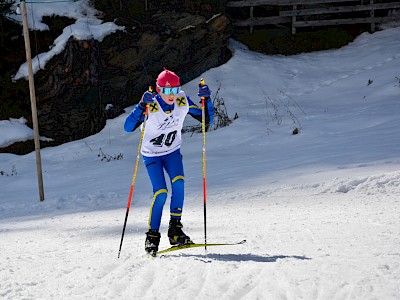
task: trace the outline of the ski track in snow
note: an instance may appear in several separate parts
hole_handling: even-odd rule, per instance
[[[345,180],[336,178],[329,182],[306,185],[281,186],[270,188],[257,188],[245,193],[240,189],[227,193],[211,192],[208,242],[248,239],[244,245],[209,248],[207,256],[202,248],[186,250],[154,259],[143,257],[144,230],[139,220],[146,218],[147,210],[132,209],[133,216],[126,234],[120,260],[117,257],[123,210],[96,211],[26,220],[1,222],[1,253],[8,253],[2,260],[0,271],[1,288],[0,296],[4,299],[94,299],[128,299],[213,299],[217,294],[222,299],[342,299],[346,298],[377,299],[387,290],[397,292],[400,278],[400,228],[399,223],[400,201],[389,195],[399,195],[400,171]],[[192,221],[185,227],[197,241],[202,239],[202,219],[200,206],[191,209],[187,218]],[[168,246],[165,235],[167,224],[163,223],[164,234],[161,244],[162,248]],[[217,214],[213,212],[213,207],[230,206]],[[96,206],[109,199],[99,196]],[[246,197],[246,202],[234,201],[236,197]],[[227,229],[231,233],[229,237],[223,237]],[[50,265],[52,278],[48,278]],[[263,227],[258,226],[263,219]],[[238,212],[232,217],[232,211]]]

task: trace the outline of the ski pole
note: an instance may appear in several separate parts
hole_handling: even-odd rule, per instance
[[[207,200],[206,195],[206,136],[205,115],[205,97],[201,97],[202,105],[202,128],[203,140],[202,155],[202,159],[203,181],[203,188],[204,210],[204,238],[205,250],[207,250],[207,237],[206,216],[206,204]],[[200,81],[199,87],[201,87],[205,85],[205,81],[202,77]]]
[[[149,104],[146,104],[145,117],[143,123],[142,130],[138,146],[137,156],[136,157],[136,161],[132,178],[128,200],[125,217],[120,244],[119,248],[118,257],[119,259],[120,255],[123,241],[127,222],[128,217],[131,204],[132,197],[133,195],[136,178],[140,159],[140,152],[143,139],[145,130],[146,122],[148,114],[148,112]],[[151,93],[153,90],[151,86],[150,85],[149,90]]]

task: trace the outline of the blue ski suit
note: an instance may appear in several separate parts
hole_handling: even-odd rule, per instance
[[[144,162],[153,188],[153,199],[150,208],[148,227],[153,230],[159,230],[161,221],[163,207],[166,201],[168,191],[164,173],[164,169],[169,177],[172,189],[170,205],[170,218],[175,219],[181,219],[184,201],[184,171],[180,147],[170,153],[147,156],[142,153]],[[132,132],[144,122],[146,105],[143,103],[138,103],[126,119],[124,126],[124,130],[128,132]],[[201,122],[202,118],[202,109],[198,106],[186,95],[189,107],[188,114]],[[167,115],[173,113],[175,105],[179,105],[176,100],[171,106],[165,102],[158,93],[153,99],[157,101],[155,101]],[[211,99],[208,97],[205,101],[205,120],[207,125],[212,124],[213,120],[214,110]],[[149,113],[151,114],[152,104],[150,104],[150,109]]]

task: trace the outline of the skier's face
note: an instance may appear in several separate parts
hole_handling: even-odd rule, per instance
[[[168,94],[170,95],[164,94],[161,92],[160,93],[161,97],[163,100],[165,102],[170,105],[171,105],[175,102],[176,98],[176,95],[172,93]]]

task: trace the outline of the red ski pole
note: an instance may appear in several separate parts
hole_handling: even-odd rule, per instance
[[[208,244],[207,243],[207,236],[206,215],[206,205],[207,201],[206,184],[206,136],[205,115],[205,97],[201,97],[202,103],[202,126],[203,140],[202,155],[202,159],[203,181],[203,188],[204,210],[204,240],[205,240],[204,244]],[[205,81],[202,77],[201,80],[199,84],[199,88],[205,85]],[[207,249],[207,246],[205,245],[205,249]]]
[[[120,244],[119,248],[118,257],[119,258],[120,256],[122,245],[126,227],[128,217],[132,199],[136,179],[137,175],[138,167],[140,159],[140,152],[143,139],[145,130],[146,123],[148,112],[149,104],[147,104],[146,107],[145,114],[145,118],[143,122],[142,130],[138,146],[138,150],[137,153],[135,166],[132,178],[128,200],[125,217]],[[151,93],[153,90],[151,86],[150,85],[149,90]]]

